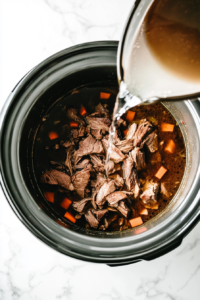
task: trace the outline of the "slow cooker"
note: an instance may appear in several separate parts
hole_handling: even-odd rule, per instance
[[[118,42],[112,41],[102,41],[78,45],[59,52],[39,64],[21,79],[11,92],[1,112],[0,121],[0,164],[1,186],[12,209],[24,225],[37,237],[51,247],[62,253],[75,258],[87,261],[107,264],[111,266],[121,265],[146,260],[151,260],[172,250],[181,244],[182,240],[197,223],[200,218],[200,192],[199,188],[200,180],[200,101],[163,102],[163,105],[172,113],[180,127],[185,141],[187,153],[185,173],[179,189],[167,208],[154,218],[138,227],[119,232],[100,232],[81,228],[71,223],[63,224],[57,220],[55,215],[47,208],[40,205],[43,196],[38,189],[34,174],[33,161],[32,157],[35,137],[37,130],[46,111],[56,103],[65,94],[76,88],[92,83],[113,81],[117,84],[116,62]]]

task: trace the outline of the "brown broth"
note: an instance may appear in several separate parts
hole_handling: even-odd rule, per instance
[[[73,105],[79,111],[81,104],[85,107],[88,113],[94,112],[94,107],[100,102],[103,104],[108,104],[108,110],[112,113],[116,97],[118,91],[118,87],[112,83],[107,85],[97,84],[94,86],[89,85],[73,92],[57,102],[49,111],[43,120],[36,137],[33,156],[35,175],[37,179],[38,185],[42,193],[49,192],[55,193],[55,203],[48,202],[44,196],[43,201],[53,209],[59,215],[61,220],[67,224],[69,221],[64,218],[66,210],[60,206],[64,198],[68,198],[72,201],[81,200],[81,198],[74,192],[67,191],[57,186],[51,186],[40,183],[40,177],[43,172],[53,168],[49,161],[55,161],[64,164],[66,157],[67,149],[60,146],[60,142],[71,138],[71,130],[69,126],[70,120],[67,119],[66,114],[67,109]],[[168,171],[159,182],[165,182],[168,187],[168,191],[172,194],[170,198],[165,198],[160,192],[158,195],[159,210],[155,210],[149,209],[149,216],[142,216],[143,222],[145,222],[152,218],[162,211],[169,203],[177,191],[182,179],[185,167],[185,148],[183,138],[180,129],[172,115],[169,112],[162,104],[153,104],[155,105],[138,106],[131,110],[136,112],[134,122],[146,118],[155,118],[158,124],[155,126],[159,138],[159,142],[163,141],[166,143],[169,139],[173,139],[176,145],[176,149],[174,154],[168,154],[164,152],[161,145],[159,150],[162,156],[162,162],[152,165],[150,161],[153,155],[149,153],[146,155],[147,169],[137,172],[140,179],[150,178],[156,181],[155,174],[162,164]],[[139,210],[143,207],[141,200],[134,200],[131,206],[132,212],[129,219],[139,216]],[[173,133],[161,133],[160,124],[164,122],[174,124],[175,128]],[[76,225],[83,227],[90,228],[83,215],[82,218],[76,221]],[[120,229],[116,219],[109,227],[107,231],[115,231]],[[100,91],[112,94],[108,100],[100,99]],[[122,217],[121,212],[109,212],[108,219],[115,217]],[[58,139],[49,140],[49,133],[53,131],[59,135]],[[67,211],[75,217],[76,213],[70,206]],[[126,222],[127,228],[131,227],[127,220]],[[57,150],[55,145],[59,145]],[[90,203],[88,207],[92,207]],[[181,150],[183,155],[180,155]],[[123,175],[121,171],[120,175]]]
[[[147,43],[154,54],[161,64],[174,73],[189,80],[196,81],[200,81],[200,24],[199,20],[200,10],[200,0],[156,0],[151,7],[145,19],[145,32]]]

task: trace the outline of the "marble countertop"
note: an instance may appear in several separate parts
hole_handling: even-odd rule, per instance
[[[105,265],[99,265],[80,261],[70,258],[58,253],[41,242],[27,230],[15,215],[9,206],[1,190],[0,191],[0,300],[53,300],[57,299],[82,300],[148,300],[200,300],[200,224],[198,224],[184,240],[181,246],[172,252],[151,262],[142,262],[126,266],[112,268]],[[17,0],[1,0],[0,5],[0,106],[1,107],[12,89],[22,76],[38,63],[52,54],[65,48],[79,43],[98,40],[119,40],[126,19],[134,0]]]

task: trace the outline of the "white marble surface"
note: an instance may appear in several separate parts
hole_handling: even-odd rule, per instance
[[[162,257],[150,262],[144,262],[123,267],[111,268],[105,265],[99,265],[78,261],[57,253],[38,240],[24,227],[11,210],[2,192],[0,190],[0,300],[53,300],[57,299],[105,300],[148,300],[200,300],[200,224],[186,237],[182,245],[174,251]],[[0,0],[0,107],[3,103],[11,90],[22,76],[34,66],[50,55],[64,48],[75,44],[89,41],[111,39],[119,39],[126,18],[133,1],[128,0],[9,0]]]

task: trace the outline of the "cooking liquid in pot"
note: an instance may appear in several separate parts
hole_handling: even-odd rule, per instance
[[[111,117],[118,89],[114,84],[96,84],[96,86],[87,86],[73,92],[57,102],[49,111],[43,120],[36,137],[33,156],[35,173],[39,187],[44,196],[43,200],[58,216],[64,223],[72,222],[81,227],[109,231],[124,230],[141,224],[153,218],[165,208],[173,197],[178,189],[184,173],[185,163],[185,150],[183,138],[179,127],[172,115],[159,103],[153,105],[137,106],[123,115],[117,128],[118,137],[115,141],[115,145],[119,152],[117,158],[111,155],[111,160],[119,159],[110,168],[107,180],[105,169],[106,150],[108,145],[108,129],[111,123]],[[80,157],[73,154],[80,149],[80,141],[84,141],[90,137],[89,145],[84,145],[83,150],[90,146],[95,139],[96,150],[87,150],[91,153]],[[125,144],[134,127],[140,130],[136,147],[133,146],[134,139]],[[100,118],[97,123],[103,121],[103,129],[95,131],[93,122],[95,117]],[[110,194],[106,195],[105,189],[101,187],[106,181],[111,186]],[[115,202],[116,198],[111,196],[116,191],[119,196],[123,194],[122,200]],[[96,181],[98,173],[104,182],[97,185]],[[66,175],[70,182],[58,176],[59,172]],[[85,187],[85,176],[84,169],[89,176]],[[88,198],[81,208],[80,201]],[[153,142],[147,138],[153,133]],[[143,128],[149,128],[149,132],[144,133]],[[104,166],[98,164],[99,158]],[[102,193],[101,197],[98,196],[100,189]],[[69,112],[78,112],[73,115]],[[66,184],[70,190],[66,190]],[[80,164],[85,162],[84,167]],[[97,206],[97,196],[99,201]]]

